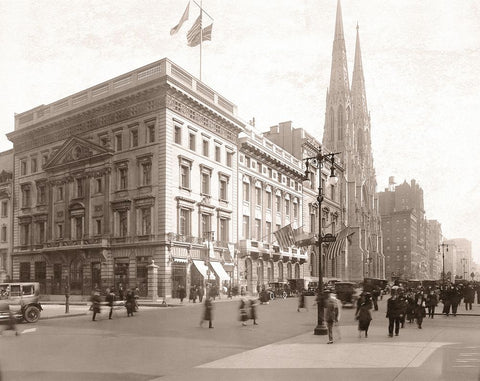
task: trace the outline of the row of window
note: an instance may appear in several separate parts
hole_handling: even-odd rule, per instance
[[[20,223],[20,245],[43,244],[46,239],[46,221],[39,221],[32,223]],[[152,235],[152,216],[151,207],[137,208],[137,216],[136,236]],[[129,222],[129,210],[119,210],[114,212],[114,237],[126,237],[130,235]],[[77,216],[72,216],[70,220],[70,238],[77,240],[84,239],[87,234],[85,234],[85,218],[82,214]],[[104,234],[104,221],[103,217],[92,217],[93,231],[93,236],[99,236]],[[65,222],[55,222],[54,239],[62,239],[66,238],[65,231]],[[32,224],[34,230],[32,231]]]
[[[229,242],[229,231],[230,219],[225,217],[218,217],[217,222],[217,236],[215,237],[211,236],[212,228],[212,216],[211,214],[199,212],[199,229],[198,236],[207,239],[207,235],[210,240],[216,240],[224,242]],[[193,210],[189,208],[181,207],[178,210],[178,234],[187,237],[192,236],[192,220]]]
[[[272,203],[273,197],[272,192],[267,190],[263,191],[262,187],[255,187],[255,205],[262,206],[264,197],[266,202],[266,208],[270,211],[272,208]],[[293,214],[294,218],[298,218],[299,205],[296,199],[292,202],[288,193],[283,200],[284,209],[285,215],[290,216],[292,207],[293,209]],[[247,202],[251,202],[251,184],[247,182],[243,182],[243,201]],[[278,214],[282,212],[282,199],[281,195],[277,194],[275,196],[275,210]]]
[[[197,152],[199,148],[197,146],[197,132],[190,128],[188,130],[188,148],[192,151]],[[210,137],[202,133],[201,144],[201,154],[206,157],[210,157],[210,148],[211,144]],[[222,143],[215,140],[214,145],[214,160],[219,163],[222,163]],[[183,127],[176,125],[174,127],[174,141],[176,144],[183,145],[183,135],[182,133]],[[232,164],[234,152],[225,148],[225,163],[228,167],[232,167]]]

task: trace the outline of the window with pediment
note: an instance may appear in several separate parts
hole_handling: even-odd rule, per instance
[[[22,208],[27,208],[31,207],[31,185],[29,184],[25,184],[21,186],[22,200]]]

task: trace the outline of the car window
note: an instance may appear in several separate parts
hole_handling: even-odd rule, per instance
[[[23,295],[33,295],[34,293],[34,289],[33,285],[23,285],[22,287]]]
[[[11,285],[10,288],[10,296],[12,297],[17,296],[21,296],[21,290],[20,285]]]

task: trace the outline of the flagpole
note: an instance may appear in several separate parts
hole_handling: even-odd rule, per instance
[[[202,49],[203,31],[203,23],[202,25],[203,11],[202,0],[200,2],[200,61],[199,76],[200,82],[202,79]]]

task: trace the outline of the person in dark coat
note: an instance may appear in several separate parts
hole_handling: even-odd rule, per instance
[[[252,298],[249,301],[249,306],[250,318],[251,320],[252,318],[254,326],[259,324],[256,322],[257,317],[258,319],[257,312],[257,304],[256,299]]]
[[[108,291],[106,298],[107,305],[108,305],[110,309],[109,314],[109,319],[112,319],[113,308],[115,299],[116,297],[113,288],[112,289]]]
[[[202,328],[204,320],[209,322],[209,328],[214,328],[212,323],[213,319],[213,304],[212,300],[207,293],[204,304],[204,310],[201,321],[200,320],[200,325]]]
[[[121,283],[119,285],[118,294],[119,300],[122,300],[123,301],[125,297],[125,294],[124,289]]]
[[[246,322],[248,319],[248,313],[247,308],[248,308],[246,299],[242,297],[240,301],[239,309],[240,313],[240,321],[241,321],[243,326],[246,326]]]
[[[181,303],[183,303],[183,300],[186,296],[186,291],[184,286],[182,285],[180,285],[178,289],[178,292]]]
[[[197,290],[197,294],[199,301],[199,303],[202,303],[204,295],[205,294],[203,286],[198,286]],[[206,296],[208,297],[208,291]]]
[[[452,288],[452,295],[451,302],[452,312],[453,316],[456,316],[458,307],[461,301],[461,292],[459,288],[460,287],[454,286]]]
[[[13,315],[7,300],[0,300],[0,313],[8,316],[8,318],[6,322],[6,326],[5,330],[10,330],[14,331],[16,336],[20,335],[19,334],[17,330],[15,317]],[[1,376],[0,374],[0,378],[1,380]]]
[[[298,305],[297,310],[299,312],[301,311],[299,310],[304,308],[308,310],[305,303],[305,290],[301,290],[303,291],[299,293],[298,301]]]
[[[472,285],[470,283],[468,286],[464,288],[464,295],[465,309],[468,310],[472,310],[472,304],[474,303],[475,291]]]
[[[435,309],[438,303],[438,299],[437,295],[434,290],[430,290],[428,294],[426,299],[426,303],[428,311],[428,317],[434,319]]]
[[[135,296],[133,290],[128,290],[126,296],[125,306],[127,310],[127,317],[134,316],[133,311],[134,313],[135,300]]]
[[[356,315],[356,319],[358,320],[359,337],[361,337],[361,332],[364,331],[365,333],[365,337],[368,337],[368,331],[369,327],[372,317],[370,310],[372,309],[372,302],[369,295],[367,293],[363,302],[360,306]]]
[[[100,307],[101,300],[100,298],[100,294],[98,290],[95,290],[92,295],[91,300],[91,309],[93,312],[92,321],[95,321],[96,315],[101,312]]]
[[[422,329],[422,325],[423,319],[426,315],[425,304],[423,297],[419,297],[415,305],[414,310],[414,315],[419,329]]]
[[[329,291],[325,291],[324,302],[325,307],[324,310],[324,319],[327,325],[328,336],[329,340],[326,344],[333,344],[333,324],[338,323],[339,311],[339,306],[337,300],[333,298],[333,294]]]
[[[386,316],[389,320],[388,333],[389,337],[393,337],[394,328],[396,337],[399,335],[400,321],[401,317],[404,316],[404,313],[400,298],[399,298],[397,290],[392,288],[391,297],[387,301],[387,311]]]
[[[378,311],[378,297],[380,296],[381,292],[380,288],[377,286],[376,285],[372,291],[372,300],[375,312],[376,311]]]

